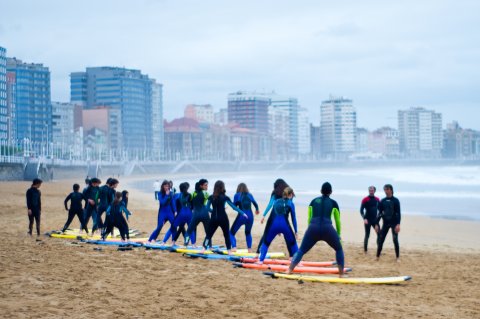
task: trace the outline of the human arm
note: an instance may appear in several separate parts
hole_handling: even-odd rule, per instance
[[[164,194],[162,193],[159,198],[159,203],[161,208],[162,207],[168,205],[172,200],[171,194]]]
[[[263,213],[263,218],[262,216],[261,223],[263,224],[265,218],[268,213],[271,209],[273,205],[275,200],[273,195],[272,195],[268,204]]]
[[[241,210],[230,201],[231,200],[227,198],[226,201],[227,204],[240,215],[242,215],[246,218],[248,219],[248,216]]]
[[[397,224],[395,228],[395,232],[398,233],[400,232],[400,230],[401,214],[400,203],[398,199],[396,199],[396,206],[398,219],[397,220]]]
[[[298,232],[296,216],[296,212],[294,202],[290,200],[289,202],[291,210],[291,217],[294,230],[295,234],[299,233]]]
[[[341,227],[340,212],[338,204],[335,202],[334,201],[332,212],[333,210],[333,215],[335,222],[336,230],[339,237],[341,237]]]
[[[205,208],[206,208],[208,212],[213,212],[213,211],[212,207],[211,209],[212,199],[209,197],[205,206]]]
[[[310,206],[308,208],[308,214],[307,225],[309,225],[311,221],[313,214],[313,208],[314,207]]]
[[[124,214],[125,213],[126,220],[128,221],[130,215],[132,215],[132,213],[123,205],[121,206],[121,210]]]
[[[241,206],[241,193],[239,193],[237,192],[234,196],[233,202],[236,206],[240,208]]]
[[[362,200],[360,209],[360,213],[364,221],[364,224],[367,225],[368,225],[368,219],[366,217],[366,212],[365,214],[366,206],[366,202],[368,201],[368,197]]]
[[[259,213],[259,208],[258,204],[255,200],[253,196],[253,194],[252,196],[249,192],[248,196],[249,196],[251,201],[255,208],[255,214],[258,215]]]
[[[64,203],[65,209],[68,210],[67,203],[71,198],[72,194],[71,193],[65,198]]]
[[[384,210],[383,206],[383,202],[381,200],[378,204],[378,209],[377,207],[378,212],[377,216],[376,225],[378,226],[379,223],[383,216],[383,210]]]

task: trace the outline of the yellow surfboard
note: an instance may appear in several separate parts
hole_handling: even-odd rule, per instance
[[[335,283],[356,284],[397,284],[408,281],[413,278],[409,276],[385,277],[373,278],[343,278],[328,276],[303,275],[278,273],[274,272],[264,272],[264,274],[273,278],[283,278],[293,280],[301,281],[318,282]]]

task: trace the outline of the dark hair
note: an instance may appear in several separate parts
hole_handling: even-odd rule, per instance
[[[164,185],[168,185],[170,188],[170,182],[166,180],[164,180],[161,185],[161,192],[164,196],[166,193],[164,189]]]
[[[91,179],[90,180],[90,185],[94,183],[99,183],[100,185],[101,181],[101,180],[95,177]]]
[[[383,188],[386,189],[390,189],[392,192],[393,195],[393,186],[390,184],[385,184]]]
[[[240,183],[237,187],[237,193],[248,193],[249,191],[247,185],[244,183]]]
[[[105,184],[110,185],[111,185],[112,178],[108,178],[105,183]]]
[[[325,184],[324,182],[321,188],[321,191],[322,195],[326,195],[327,196],[331,194],[332,192],[332,187],[330,183],[329,182],[325,182]]]
[[[112,186],[119,183],[119,181],[117,179],[113,178],[112,178],[110,179],[110,183],[107,182],[108,185]]]
[[[223,181],[219,180],[217,181],[216,181],[214,186],[213,197],[215,198],[226,193],[225,185]]]
[[[80,185],[75,183],[74,185],[73,183],[73,189],[74,191],[78,191],[80,189]]]
[[[284,189],[290,186],[282,179],[277,179],[274,183],[274,188],[272,192],[272,195],[274,195],[279,198],[282,198]]]
[[[200,186],[205,185],[203,184],[208,183],[208,180],[207,179],[201,179],[198,181],[199,185]]]
[[[120,192],[116,192],[115,194],[115,198],[113,202],[113,205],[117,205],[121,202],[122,198],[122,193]]]
[[[196,181],[195,186],[194,188],[197,193],[201,191],[202,190],[200,185],[198,181],[197,183]]]
[[[124,203],[126,207],[128,204],[128,199],[127,194],[128,194],[130,193],[126,190],[123,190],[121,194],[122,194],[122,200]]]
[[[36,179],[33,179],[32,183],[32,187],[34,185],[39,185],[43,183],[44,182],[40,179],[38,178],[34,178]]]
[[[180,192],[182,193],[186,193],[188,190],[189,186],[190,186],[188,182],[183,182],[185,183],[181,183],[179,186]]]

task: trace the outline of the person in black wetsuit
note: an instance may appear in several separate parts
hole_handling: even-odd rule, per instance
[[[109,205],[113,202],[115,194],[115,190],[119,183],[118,179],[112,178],[108,178],[105,184],[99,188],[99,202],[97,212],[97,217],[95,221],[94,219],[94,224],[92,230],[92,235],[97,229],[101,228],[102,229],[107,227],[102,220],[102,215],[107,209]],[[105,223],[107,223],[107,218],[105,218]]]
[[[400,249],[399,247],[398,234],[400,231],[401,214],[400,203],[398,199],[393,196],[393,186],[387,183],[384,187],[386,197],[381,200],[379,206],[379,212],[377,220],[376,230],[379,231],[379,235],[377,251],[377,260],[379,260],[385,239],[390,229],[392,230],[392,236],[395,249],[397,263],[399,261]],[[380,232],[378,222],[383,218],[383,224]]]
[[[84,189],[83,194],[86,200],[84,212],[84,226],[88,228],[88,223],[91,217],[95,224],[97,217],[97,209],[99,194],[99,186],[102,182],[97,178],[90,179],[89,186]]]
[[[270,198],[269,203],[263,213],[263,216],[261,220],[261,224],[263,224],[266,216],[270,211],[273,207],[276,200],[282,198],[284,189],[290,186],[282,179],[277,179],[273,185],[273,190]],[[260,253],[260,249],[264,241],[266,235],[273,220],[274,215],[270,214],[265,227],[264,232],[259,242],[258,247],[256,253],[258,254]],[[291,253],[290,249],[288,253]]]
[[[215,183],[213,195],[209,197],[206,207],[207,209],[211,211],[211,217],[206,237],[203,243],[204,250],[212,247],[211,241],[214,234],[218,227],[222,229],[228,254],[231,254],[231,244],[229,228],[229,221],[228,216],[225,210],[225,205],[227,204],[234,210],[248,220],[248,215],[234,205],[228,196],[225,195],[226,191],[224,182],[220,180]],[[210,210],[210,204],[213,208]]]
[[[375,227],[377,224],[377,218],[378,206],[380,201],[378,197],[375,196],[376,188],[373,186],[369,186],[368,189],[369,195],[362,200],[360,209],[360,213],[363,219],[364,223],[365,232],[364,243],[364,251],[366,255],[368,248],[368,242],[371,228],[374,228],[377,233],[377,244],[378,242],[378,231],[376,231]]]
[[[40,236],[40,231],[41,209],[41,193],[39,189],[43,181],[41,179],[35,178],[32,183],[31,187],[27,190],[26,195],[26,199],[27,207],[29,222],[29,228],[28,233],[31,237],[32,233],[34,220],[36,225],[37,236]]]
[[[85,227],[83,219],[83,208],[82,201],[86,201],[82,193],[79,192],[80,186],[79,184],[73,184],[73,191],[65,198],[64,203],[65,208],[68,212],[68,218],[62,230],[63,233],[67,230],[76,215],[78,217],[80,224],[80,230],[85,230],[88,234],[88,229]],[[70,202],[70,208],[66,207],[69,200]]]
[[[341,242],[341,231],[340,212],[339,207],[336,201],[330,198],[332,191],[332,187],[329,182],[325,182],[322,186],[321,191],[322,196],[316,198],[311,201],[308,211],[308,227],[303,239],[300,247],[294,256],[287,272],[289,275],[307,252],[319,241],[324,241],[336,251],[336,259],[340,277],[344,277],[344,254]],[[334,228],[331,220],[333,215],[336,225],[336,231]]]

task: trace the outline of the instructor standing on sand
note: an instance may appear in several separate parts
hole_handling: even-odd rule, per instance
[[[368,248],[368,242],[371,228],[374,228],[377,233],[377,245],[378,243],[378,230],[376,229],[377,221],[377,215],[379,203],[380,202],[379,198],[375,196],[376,189],[375,186],[369,186],[368,189],[369,195],[362,200],[361,204],[360,213],[363,219],[364,223],[365,230],[364,245],[364,252],[366,255]]]
[[[40,228],[41,206],[41,193],[39,189],[43,181],[41,179],[35,178],[32,183],[31,187],[27,190],[26,195],[26,200],[28,212],[29,224],[29,228],[28,233],[31,237],[32,233],[34,220],[36,225],[37,236],[40,236]]]
[[[386,197],[382,199],[379,205],[379,213],[377,221],[377,225],[375,226],[377,233],[379,230],[378,222],[383,218],[383,224],[379,234],[377,254],[377,260],[379,260],[383,245],[384,242],[389,230],[392,229],[392,235],[395,248],[396,258],[399,262],[399,251],[400,253],[398,238],[398,234],[400,230],[401,213],[399,200],[393,196],[393,187],[391,184],[387,184],[384,186],[384,190]]]

